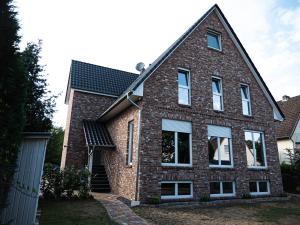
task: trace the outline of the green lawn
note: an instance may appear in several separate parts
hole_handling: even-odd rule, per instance
[[[39,200],[39,208],[41,211],[40,225],[104,225],[102,224],[108,225],[117,224],[110,220],[104,207],[100,203],[95,200],[68,200],[70,201],[64,200],[59,201],[51,200]]]
[[[182,225],[180,224],[189,225],[239,225],[274,225],[278,224],[287,225],[293,225],[300,224],[300,198],[296,199],[293,199],[289,201],[264,203],[248,204],[244,204],[232,206],[223,206],[203,208],[199,207],[180,207],[176,208],[168,207],[149,207],[143,206],[134,208],[134,211],[140,216],[144,218],[153,224],[162,225]]]

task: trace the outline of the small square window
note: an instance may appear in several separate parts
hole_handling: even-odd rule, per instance
[[[220,34],[218,34],[213,32],[209,32],[207,33],[207,37],[208,47],[211,48],[216,49],[220,51],[221,51],[221,39]]]
[[[250,189],[250,194],[255,196],[256,195],[269,195],[270,193],[270,186],[269,181],[252,181],[249,183]]]
[[[223,181],[220,181],[216,182],[210,182],[210,197],[231,197],[235,196],[235,182],[230,182],[226,181],[222,182]]]
[[[174,199],[187,198],[191,198],[193,197],[192,182],[190,181],[162,181],[161,184],[161,199]]]
[[[168,196],[175,195],[175,183],[162,183],[161,186],[161,195],[164,196]]]

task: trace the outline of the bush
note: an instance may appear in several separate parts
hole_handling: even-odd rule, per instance
[[[150,204],[159,204],[160,202],[160,197],[158,196],[150,196],[147,198],[147,202]]]
[[[202,202],[206,202],[210,201],[210,196],[208,195],[204,195],[200,197],[200,201]]]
[[[242,199],[251,199],[252,197],[249,193],[245,193],[242,195]]]
[[[70,199],[78,197],[82,199],[90,197],[89,193],[90,189],[89,184],[90,172],[86,169],[77,169],[73,166],[66,168],[61,172],[59,168],[55,168],[52,164],[46,163],[44,168],[44,172],[42,177],[41,188],[42,193],[44,198],[49,199],[53,199],[53,198],[57,199],[66,198]],[[74,195],[75,191],[78,191],[78,196]]]

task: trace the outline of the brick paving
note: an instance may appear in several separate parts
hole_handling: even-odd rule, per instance
[[[124,203],[117,199],[118,196],[112,194],[102,193],[97,193],[93,192],[92,195],[94,196],[95,200],[100,201],[106,209],[108,214],[112,220],[113,220],[119,224],[124,225],[138,225],[136,224],[143,225],[150,225],[150,223],[149,223],[137,215]]]

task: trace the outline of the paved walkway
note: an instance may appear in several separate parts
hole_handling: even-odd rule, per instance
[[[150,224],[140,217],[135,214],[126,204],[117,199],[118,196],[112,194],[102,193],[97,193],[93,192],[92,194],[96,200],[100,201],[106,209],[108,213],[109,216],[116,222],[122,225],[134,225],[138,224],[141,225],[150,225]]]

